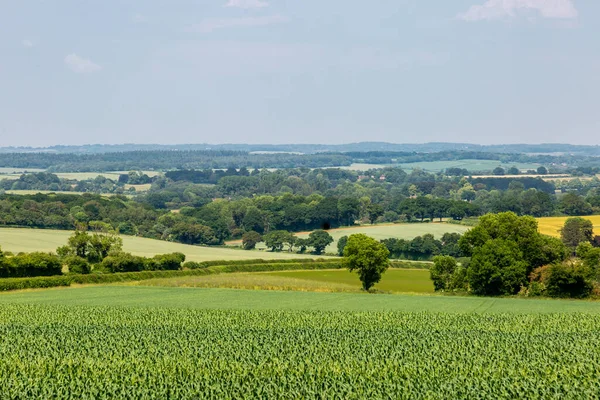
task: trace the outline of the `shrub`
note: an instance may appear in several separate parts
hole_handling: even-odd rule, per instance
[[[573,263],[562,263],[555,264],[550,267],[546,282],[546,291],[549,296],[556,297],[561,297],[584,298],[589,296],[593,289],[593,285],[590,281],[586,279],[585,273],[581,267]]]
[[[69,273],[74,274],[88,274],[92,271],[90,265],[87,260],[81,257],[76,256],[72,256],[65,259],[64,262],[68,269]]]
[[[182,266],[183,269],[186,270],[191,270],[207,268],[203,263],[201,263],[193,261],[186,261]]]

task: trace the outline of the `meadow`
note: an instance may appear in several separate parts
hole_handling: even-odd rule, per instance
[[[103,172],[97,171],[99,172],[70,172],[66,173],[56,172],[55,175],[62,179],[77,180],[75,181],[94,179],[99,176],[103,176],[116,182],[121,174],[127,174],[129,171],[117,171]],[[22,173],[45,172],[43,169],[29,169],[7,168],[0,168],[0,179],[18,179]],[[153,177],[161,174],[161,172],[153,171],[142,171],[150,177]]]
[[[186,276],[182,277],[154,279],[129,283],[125,285],[146,286],[177,287],[216,288],[250,289],[255,290],[281,290],[327,292],[361,292],[361,284],[356,273],[352,273],[346,270],[303,270],[299,271],[291,271],[235,273],[199,276]],[[434,289],[427,270],[405,269],[388,269],[384,274],[381,282],[374,286],[375,290],[391,293],[433,293]]]
[[[128,236],[123,236],[123,250],[139,256],[151,257],[157,254],[180,252],[185,254],[188,261],[235,260],[258,259],[316,258],[311,255],[303,255],[285,252],[275,253],[264,251],[247,251],[229,248],[196,246],[138,237]],[[65,245],[72,232],[71,231],[18,228],[0,228],[0,246],[3,251],[10,251],[14,253],[39,251],[46,252],[54,252],[57,247]]]
[[[556,237],[560,237],[560,230],[563,226],[565,222],[569,217],[546,217],[542,218],[538,218],[538,228],[540,233]],[[592,221],[594,228],[595,233],[598,234],[600,233],[600,215],[592,215],[580,217]]]
[[[26,305],[4,305],[0,310],[0,331],[3,339],[0,348],[0,382],[3,398],[205,398],[417,398],[437,399],[462,398],[593,398],[598,394],[597,374],[600,367],[600,315],[560,314],[537,315],[370,312],[281,311],[273,310],[254,311],[139,308]]]
[[[334,238],[334,242],[326,248],[326,252],[331,253],[337,253],[337,241],[343,236],[348,236],[352,234],[362,233],[379,240],[390,238],[411,239],[428,233],[433,234],[436,238],[440,238],[444,233],[464,233],[470,228],[462,225],[434,222],[433,223],[390,224],[365,225],[353,227],[348,227],[328,230],[328,233]],[[307,238],[311,232],[300,232],[295,235],[302,238]],[[231,245],[241,245],[241,240],[227,242]],[[257,248],[264,249],[264,243],[260,243]]]

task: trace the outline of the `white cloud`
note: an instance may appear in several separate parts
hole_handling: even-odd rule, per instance
[[[74,72],[79,73],[93,73],[102,70],[102,67],[88,59],[83,58],[75,54],[70,54],[65,57],[64,62],[66,66]]]
[[[474,21],[500,19],[510,17],[515,17],[523,13],[532,12],[538,12],[543,18],[560,19],[570,19],[578,17],[578,12],[571,0],[488,0],[482,5],[474,5],[467,11],[458,15],[457,17],[466,21]]]
[[[22,41],[22,45],[25,47],[30,48],[34,46],[34,44],[31,40],[25,39]]]
[[[207,19],[198,24],[189,27],[185,29],[188,32],[193,32],[208,33],[216,30],[225,28],[248,27],[257,27],[288,22],[289,18],[279,15],[271,15],[273,16],[250,17],[231,18],[219,19]]]
[[[229,0],[227,4],[224,6],[229,7],[241,8],[245,9],[258,8],[267,7],[268,3],[266,1],[256,0]]]
[[[132,22],[137,23],[145,23],[149,21],[148,17],[144,15],[137,13],[132,16]]]

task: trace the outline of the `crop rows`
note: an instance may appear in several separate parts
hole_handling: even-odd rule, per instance
[[[46,399],[51,398],[188,398],[475,398],[597,398],[600,394],[600,316],[577,314],[513,315],[371,312],[361,313],[302,311],[245,311],[10,305],[0,307],[0,398]]]

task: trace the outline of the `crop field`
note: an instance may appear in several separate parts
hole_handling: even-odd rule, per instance
[[[245,289],[310,291],[321,292],[360,292],[361,286],[357,273],[351,273],[346,270],[311,270],[309,271],[285,271],[271,272],[237,273],[157,279],[127,283],[127,285],[176,287],[222,288]],[[380,283],[376,284],[374,288],[381,291],[396,293],[433,293],[434,289],[427,270],[397,269],[388,269],[384,274]]]
[[[194,246],[158,240],[128,236],[122,236],[124,245],[123,250],[137,255],[149,257],[159,254],[178,252],[186,254],[186,260],[191,261],[230,260],[259,259],[316,258],[310,255],[301,255],[287,252],[275,253],[263,251],[247,251],[227,248]],[[55,251],[57,247],[65,245],[72,231],[13,228],[0,228],[0,247],[5,251],[10,251],[14,253],[39,251],[48,252]]]
[[[334,242],[326,248],[326,253],[337,253],[337,241],[343,236],[348,236],[352,234],[362,233],[379,240],[390,238],[412,239],[418,236],[421,236],[428,233],[433,234],[436,238],[440,238],[444,233],[463,233],[467,231],[469,227],[461,225],[442,223],[434,222],[436,223],[391,224],[382,224],[350,227],[328,230],[328,233],[334,238]],[[295,235],[302,238],[307,238],[310,232],[302,232]],[[233,245],[242,245],[240,240],[227,243]],[[260,243],[257,248],[264,249],[264,243]]]
[[[448,168],[463,168],[469,171],[490,171],[499,166],[507,169],[514,166],[521,170],[537,169],[540,164],[524,163],[507,163],[505,164],[495,160],[457,160],[455,161],[444,161],[422,162],[397,164],[400,167],[407,170],[418,168],[426,171],[433,172],[440,172],[444,171]]]
[[[60,306],[15,304],[0,306],[0,385],[5,398],[237,398],[491,398],[596,398],[599,390],[600,352],[600,315],[572,314],[460,314],[441,312],[355,312],[256,310],[252,311],[117,307]],[[364,298],[384,296],[351,295]]]
[[[197,288],[103,285],[79,286],[78,287],[28,290],[12,292],[0,292],[0,309],[9,304],[28,304],[74,306],[107,306],[119,308],[131,306],[149,308],[155,307],[197,309],[243,310],[291,310],[346,311],[351,312],[382,311],[444,313],[523,314],[554,314],[559,313],[600,314],[600,303],[596,301],[570,300],[508,298],[471,297],[419,294],[322,293],[307,291],[246,290],[211,288]]]
[[[542,218],[538,218],[538,228],[541,233],[552,236],[560,237],[560,230],[563,226],[565,222],[569,217],[546,217]],[[595,234],[600,234],[600,215],[593,215],[589,216],[585,216],[581,217],[592,221],[594,228]]]

